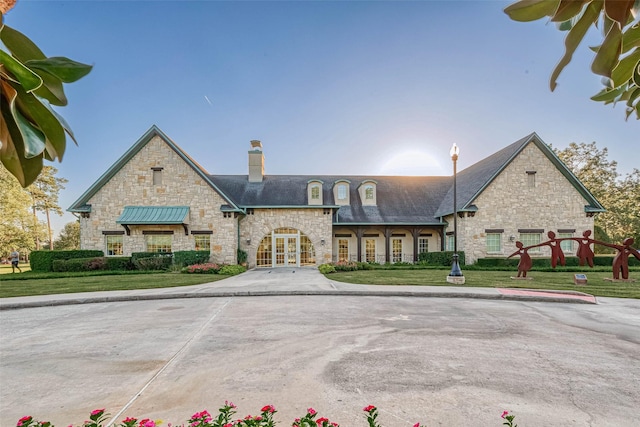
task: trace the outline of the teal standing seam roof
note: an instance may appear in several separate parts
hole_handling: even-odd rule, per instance
[[[116,222],[124,225],[165,224],[184,224],[188,222],[189,206],[125,206],[122,213]]]

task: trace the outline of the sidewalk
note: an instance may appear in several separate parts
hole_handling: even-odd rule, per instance
[[[560,291],[538,290],[441,286],[391,286],[351,284],[329,280],[315,268],[309,267],[296,268],[256,269],[220,281],[191,286],[173,287],[139,290],[95,292],[4,298],[0,299],[0,310],[4,310],[52,306],[146,300],[258,296],[313,295],[406,296],[436,298],[462,298],[548,302],[597,304],[596,298],[592,295],[570,291]]]

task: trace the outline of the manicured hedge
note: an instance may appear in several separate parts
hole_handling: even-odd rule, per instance
[[[517,268],[519,261],[519,257],[517,256],[510,258],[481,258],[476,261],[477,266],[490,268],[495,267],[510,267]],[[614,256],[596,256],[594,259],[594,266],[606,266],[611,267],[613,264],[613,260]],[[551,258],[540,258],[532,257],[532,267],[551,268]],[[565,256],[565,266],[570,267],[579,266],[579,258],[574,256]],[[633,257],[629,257],[629,266],[640,266],[640,261]]]
[[[423,262],[432,265],[451,266],[454,252],[452,251],[444,251],[440,252],[430,252],[420,253],[418,257],[420,262]],[[465,265],[465,256],[464,251],[458,251],[459,258],[458,259],[458,263],[461,265]]]
[[[150,252],[133,252],[131,255],[131,259],[134,265],[137,259],[144,258],[165,257],[172,258],[173,254],[172,253]]]
[[[123,271],[134,270],[135,267],[131,260],[131,257],[106,257],[106,269],[112,271]]]
[[[90,258],[75,258],[67,260],[53,260],[53,272],[78,272],[85,271],[106,270],[106,262],[104,257],[94,257]]]
[[[104,255],[103,251],[95,250],[66,250],[64,251],[33,251],[30,255],[30,266],[32,271],[41,272],[49,272],[53,271],[53,260],[65,260],[77,258],[88,258],[103,257]]]
[[[192,250],[188,251],[179,251],[173,252],[173,263],[182,267],[197,264],[203,264],[209,262],[211,256],[210,251],[199,251]]]

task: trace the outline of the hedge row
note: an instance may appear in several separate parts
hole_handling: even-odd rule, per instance
[[[512,258],[481,258],[476,261],[476,265],[480,267],[510,267],[517,268],[520,259],[517,256]],[[604,266],[611,267],[613,264],[614,255],[598,256],[594,257],[594,266]],[[551,268],[551,258],[532,258],[532,267]],[[579,266],[579,258],[574,256],[565,257],[565,266],[570,267]],[[640,261],[633,257],[629,257],[629,266],[640,266]]]
[[[74,272],[99,270],[112,271],[123,271],[134,270],[135,268],[131,261],[130,257],[94,257],[90,258],[77,258],[66,260],[53,260],[53,272]]]
[[[418,256],[418,262],[424,263],[432,265],[447,266],[451,266],[454,252],[452,251],[443,251],[441,252],[430,252],[420,253]],[[465,255],[464,251],[458,251],[458,263],[461,265],[465,265]]]
[[[64,251],[33,251],[30,255],[30,266],[32,271],[39,272],[49,272],[53,271],[53,264],[54,260],[67,260],[77,258],[86,258],[103,257],[104,255],[103,251],[95,250],[66,250]]]

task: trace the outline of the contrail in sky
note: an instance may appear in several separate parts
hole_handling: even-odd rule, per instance
[[[204,97],[205,99],[209,104],[209,105],[213,105],[212,104],[208,97],[205,95]]]

